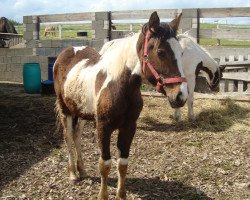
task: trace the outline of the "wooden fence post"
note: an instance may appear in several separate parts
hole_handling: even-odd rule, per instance
[[[60,23],[58,27],[59,27],[59,38],[62,39],[62,25]]]

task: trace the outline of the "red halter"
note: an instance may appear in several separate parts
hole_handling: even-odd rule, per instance
[[[163,93],[163,86],[169,84],[179,83],[183,82],[187,82],[186,78],[182,77],[178,77],[166,78],[161,77],[154,68],[154,66],[149,62],[148,57],[148,50],[147,46],[148,46],[149,35],[149,31],[147,31],[144,44],[144,51],[143,68],[143,72],[145,75],[145,69],[146,65],[147,65],[151,72],[154,76],[157,81],[157,83],[156,90],[161,93]]]

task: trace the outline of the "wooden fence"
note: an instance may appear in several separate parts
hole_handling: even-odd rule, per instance
[[[11,47],[16,45],[22,42],[23,35],[19,34],[7,33],[0,33],[0,47]]]
[[[236,28],[232,29],[201,29],[200,22],[202,19],[209,18],[245,17],[250,18],[250,7],[244,8],[222,8],[178,9],[154,9],[148,10],[126,11],[98,12],[75,13],[67,14],[42,15],[30,16],[23,16],[24,30],[23,37],[26,47],[27,48],[32,49],[32,55],[33,57],[28,60],[40,60],[45,57],[55,57],[64,48],[71,45],[78,46],[86,45],[93,47],[98,50],[102,47],[103,43],[108,40],[122,37],[129,32],[125,32],[112,30],[112,22],[117,20],[125,22],[129,20],[144,20],[148,19],[152,12],[157,11],[161,19],[173,19],[177,14],[182,13],[182,18],[180,26],[180,32],[188,31],[193,37],[197,39],[197,43],[202,38],[229,39],[246,40],[250,40],[250,30],[246,29],[243,31]],[[40,34],[40,23],[55,23],[78,22],[81,21],[87,21],[91,23],[92,38],[85,38],[81,40],[73,41],[75,40],[40,40],[39,36]],[[229,56],[233,55],[235,57],[243,56],[244,60],[240,61],[240,59],[234,60],[236,66],[240,66],[240,62],[245,62],[244,66],[249,66],[248,56],[250,51],[250,48],[233,48],[211,47],[208,50],[214,58],[221,59],[221,55],[229,60]],[[237,87],[237,91],[242,92],[242,87],[244,92],[245,87],[247,80],[243,80],[243,88],[241,83]],[[247,88],[245,91],[249,91],[249,86],[247,82]],[[227,62],[227,69],[231,64]],[[34,56],[41,57],[36,59]],[[245,73],[249,73],[249,71],[245,71]],[[222,59],[221,62],[225,62]]]
[[[220,83],[220,92],[236,92],[241,93],[246,92],[250,93],[250,55],[245,56],[241,55],[238,56],[230,55],[227,60],[225,56],[221,56],[220,61],[220,65],[222,66],[226,66],[225,71],[223,74],[223,78]]]

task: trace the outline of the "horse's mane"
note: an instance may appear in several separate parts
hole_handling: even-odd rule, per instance
[[[98,52],[102,55],[101,59],[105,64],[107,71],[115,77],[119,76],[124,69],[128,60],[132,60],[136,58],[137,60],[136,46],[137,40],[139,36],[139,33],[135,33],[133,34],[129,34],[127,37],[113,40],[108,42],[104,44],[103,48]]]

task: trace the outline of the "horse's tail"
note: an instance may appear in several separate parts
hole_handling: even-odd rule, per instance
[[[61,106],[60,101],[57,97],[55,104],[55,109],[54,109],[56,117],[56,128],[55,133],[57,133],[57,134],[61,131],[62,127],[62,125],[63,115]]]

